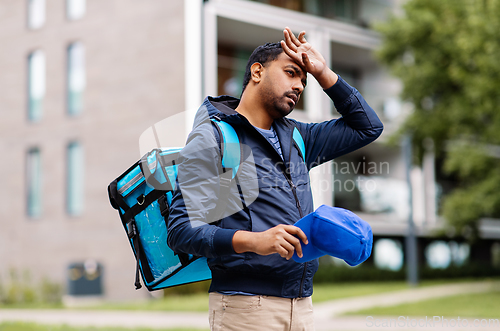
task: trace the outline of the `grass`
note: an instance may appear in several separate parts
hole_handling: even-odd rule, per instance
[[[376,315],[389,316],[447,316],[454,317],[493,318],[500,319],[500,288],[499,290],[486,293],[470,294],[466,294],[434,299],[388,307],[381,307],[362,310],[350,313],[347,315],[357,315],[372,316]]]
[[[312,299],[314,303],[337,299],[373,294],[403,290],[409,288],[406,282],[374,282],[372,283],[350,283],[328,284],[315,284]]]
[[[317,303],[325,301],[351,297],[360,296],[383,293],[392,292],[411,288],[406,281],[393,281],[389,282],[358,282],[348,283],[326,284],[314,284],[313,302]],[[481,281],[481,279],[467,279],[448,280],[445,279],[441,280],[429,280],[421,281],[418,287],[425,287],[430,286],[473,281]]]
[[[65,308],[63,304],[61,303],[56,303],[58,304],[53,303],[33,302],[31,303],[14,303],[4,304],[0,303],[0,309],[63,309]]]
[[[196,293],[198,294],[170,295],[161,299],[137,302],[123,303],[105,303],[101,305],[90,307],[86,307],[83,309],[121,310],[135,310],[158,311],[187,311],[208,312],[208,293]]]
[[[31,323],[17,322],[6,322],[0,324],[0,331],[131,331],[132,329],[128,328],[106,327],[72,327],[65,325],[43,325]],[[201,331],[209,331],[204,329],[177,328],[163,329],[135,328],[134,327],[133,331]]]

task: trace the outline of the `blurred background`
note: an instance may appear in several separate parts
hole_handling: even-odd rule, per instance
[[[281,40],[283,27],[288,26],[296,33],[305,30],[307,39],[321,52],[334,71],[359,90],[385,124],[384,134],[373,144],[321,166],[310,173],[316,207],[323,204],[349,208],[371,224],[375,240],[371,258],[355,269],[333,258],[323,258],[314,283],[408,280],[415,285],[422,279],[444,279],[500,276],[500,151],[499,82],[498,1],[470,2],[460,1],[348,0],[168,0],[0,0],[0,151],[3,159],[0,165],[0,302],[44,301],[53,302],[93,299],[119,301],[151,298],[147,290],[134,291],[135,261],[118,215],[108,202],[107,185],[140,158],[139,137],[148,127],[177,113],[174,135],[182,143],[191,129],[192,116],[206,95],[230,94],[239,98],[246,61],[255,46]],[[312,77],[292,117],[300,121],[315,122],[340,117],[331,102]]]

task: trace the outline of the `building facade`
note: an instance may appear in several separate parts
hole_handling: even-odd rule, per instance
[[[109,1],[17,0],[0,2],[0,72],[0,122],[2,162],[0,222],[2,226],[0,255],[2,280],[6,281],[10,268],[22,274],[28,271],[34,283],[44,276],[66,286],[69,278],[68,270],[71,264],[95,261],[102,265],[102,286],[106,297],[115,300],[147,296],[147,292],[134,290],[134,259],[115,210],[110,207],[106,189],[109,183],[139,158],[138,142],[140,134],[152,124],[184,109],[184,66],[184,7],[182,1]],[[78,14],[71,13],[73,2],[83,2]]]

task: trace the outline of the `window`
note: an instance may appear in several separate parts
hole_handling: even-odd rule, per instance
[[[246,64],[251,53],[251,50],[245,50],[232,46],[218,45],[218,94],[230,95],[234,97],[240,97],[241,93]]]
[[[67,148],[67,196],[66,205],[68,214],[77,216],[83,212],[84,188],[84,160],[83,149],[80,143],[76,142],[71,142]]]
[[[44,25],[45,21],[45,0],[28,0],[28,27],[31,29],[38,29],[42,27]]]
[[[68,47],[67,54],[68,61],[67,84],[67,110],[70,115],[76,115],[82,112],[83,106],[83,96],[86,84],[85,73],[85,54],[84,47],[81,42],[75,42]]]
[[[86,0],[66,0],[66,8],[67,16],[69,20],[76,20],[80,19],[85,15],[86,9]]]
[[[354,21],[357,17],[360,0],[252,0],[254,1],[301,12],[328,18],[344,20],[345,21]]]
[[[43,52],[38,50],[30,54],[28,58],[28,117],[30,121],[36,121],[41,120],[43,108],[43,101],[46,89],[46,81],[45,56]]]
[[[32,148],[27,152],[26,167],[27,191],[27,212],[28,216],[33,217],[38,217],[41,215],[42,203],[42,190],[41,167],[41,159],[40,150],[37,148]]]

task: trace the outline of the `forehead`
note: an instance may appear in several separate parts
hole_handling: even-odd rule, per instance
[[[301,75],[306,76],[306,72],[303,67],[299,65],[291,58],[284,52],[282,52],[274,62],[273,64],[282,68],[288,67],[292,67],[293,66],[296,71],[299,71]]]

